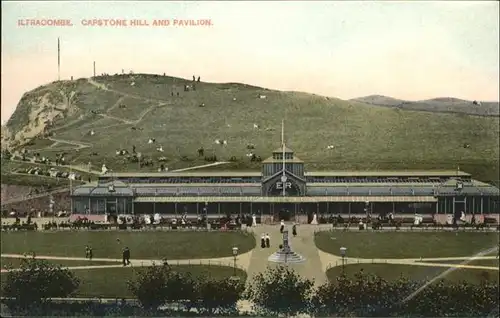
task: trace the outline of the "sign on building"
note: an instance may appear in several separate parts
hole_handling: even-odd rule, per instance
[[[284,185],[285,189],[291,189],[292,185],[292,183],[290,182],[277,182],[276,184],[276,188],[282,190]]]

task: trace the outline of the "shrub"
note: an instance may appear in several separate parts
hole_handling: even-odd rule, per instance
[[[251,285],[247,291],[246,297],[255,304],[257,313],[268,315],[275,315],[284,314],[289,316],[309,312],[312,294],[313,281],[307,279],[300,276],[293,270],[285,266],[280,266],[276,268],[268,268],[264,273],[260,273],[255,276],[253,280],[254,284]]]
[[[236,303],[242,296],[244,289],[244,281],[229,279],[217,280],[211,279],[206,276],[199,276],[195,279],[188,273],[180,273],[173,270],[166,262],[161,266],[152,266],[137,272],[137,280],[128,282],[129,287],[144,309],[153,312],[163,304],[177,305],[177,310],[184,311],[189,311],[193,308],[197,308],[198,312],[207,312],[211,315],[216,312],[218,313],[235,314],[237,313]]]
[[[58,297],[68,297],[77,290],[80,282],[70,270],[62,268],[61,266],[52,264],[44,260],[37,259],[33,256],[22,259],[19,269],[8,272],[3,283],[3,292],[5,297],[11,297],[15,299],[13,305],[20,307],[26,308],[34,306],[43,302],[49,298]]]
[[[153,264],[153,266],[145,268],[142,270],[136,272],[137,279],[134,281],[128,281],[127,283],[130,290],[146,310],[155,310],[166,302],[167,296],[167,278],[169,267],[165,266],[157,266]]]
[[[229,315],[238,315],[237,304],[238,300],[241,298],[245,289],[244,282],[238,278],[234,279],[229,279],[219,280],[203,278],[199,283],[198,287],[199,289],[199,295],[200,305],[209,315],[213,315],[216,311],[218,314]]]

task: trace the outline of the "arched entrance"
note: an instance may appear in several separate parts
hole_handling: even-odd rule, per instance
[[[275,210],[275,214],[274,219],[278,221],[290,221],[295,219],[295,207],[293,203],[279,203],[281,204],[277,205],[277,210]]]

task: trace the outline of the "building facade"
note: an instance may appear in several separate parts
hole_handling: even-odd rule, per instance
[[[317,172],[306,172],[303,161],[296,157],[293,151],[284,146],[273,152],[272,156],[262,162],[261,172],[173,172],[151,173],[117,173],[100,176],[97,183],[77,187],[72,194],[72,214],[112,215],[155,214],[177,215],[205,213],[209,215],[240,214],[274,215],[285,210],[292,215],[319,214],[377,214],[389,212],[407,214],[456,214],[459,210],[469,214],[496,214],[500,213],[499,188],[473,179],[470,174],[459,171],[350,172],[345,171]]]

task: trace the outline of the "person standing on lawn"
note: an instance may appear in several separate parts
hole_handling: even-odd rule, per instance
[[[130,264],[130,251],[128,247],[125,247],[123,250],[122,254],[123,266],[131,265]]]

